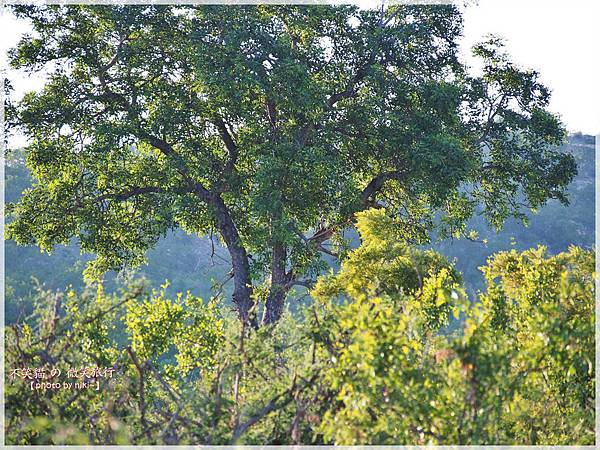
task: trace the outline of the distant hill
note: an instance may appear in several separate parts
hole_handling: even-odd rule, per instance
[[[455,260],[458,268],[463,272],[467,289],[472,294],[483,287],[483,279],[478,269],[490,255],[498,251],[513,248],[520,250],[541,244],[546,245],[551,253],[561,252],[573,244],[589,248],[594,245],[594,194],[595,160],[594,137],[575,133],[563,150],[574,155],[578,165],[578,174],[569,189],[571,204],[567,208],[555,201],[550,202],[536,214],[531,216],[529,228],[514,220],[509,220],[499,234],[488,228],[483,219],[477,217],[471,221],[470,228],[478,231],[480,239],[487,239],[487,245],[466,240],[447,240],[432,247]],[[154,287],[169,279],[172,292],[189,291],[204,298],[211,296],[213,281],[223,279],[229,270],[227,252],[217,244],[212,245],[209,239],[188,235],[178,229],[164,237],[148,255],[148,265],[141,268],[138,272],[149,280]],[[30,306],[28,299],[34,288],[32,277],[37,279],[50,289],[63,289],[71,284],[75,289],[83,286],[81,272],[91,255],[80,255],[77,245],[58,246],[52,255],[42,254],[36,247],[17,247],[11,240],[6,245],[6,320],[11,323],[20,314],[29,310]],[[7,160],[6,175],[6,201],[11,202],[17,201],[23,190],[30,186],[31,182],[21,154],[11,154]],[[107,274],[107,289],[113,289],[117,282],[115,274]]]
[[[585,135],[575,134],[570,136],[569,143],[563,147],[564,151],[572,154],[577,162],[578,173],[568,189],[570,205],[566,207],[556,200],[551,200],[535,214],[528,214],[530,221],[527,227],[515,219],[508,220],[501,232],[497,233],[486,225],[485,220],[480,217],[474,218],[468,225],[479,233],[479,240],[488,240],[486,245],[464,239],[458,240],[447,240],[433,247],[450,258],[456,258],[456,266],[463,273],[467,289],[473,294],[484,287],[484,280],[478,268],[484,264],[489,256],[499,251],[513,248],[521,250],[539,245],[547,246],[550,253],[554,254],[567,250],[570,245],[577,245],[589,249],[595,244],[595,137]]]

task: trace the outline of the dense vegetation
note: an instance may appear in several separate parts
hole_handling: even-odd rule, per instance
[[[14,6],[11,10],[34,27],[8,55],[13,68],[48,73],[44,88],[7,103],[8,127],[29,137],[27,149],[9,151],[7,224],[6,441],[12,444],[311,444],[590,444],[594,442],[594,357],[593,140],[583,135],[568,137],[558,117],[547,110],[549,93],[535,72],[514,65],[496,37],[473,48],[483,64],[478,74],[460,62],[457,43],[462,29],[461,9],[451,5],[391,6],[373,11],[350,6]]]
[[[543,247],[519,253],[514,250],[495,255],[484,270],[488,286],[476,308],[470,308],[458,273],[439,253],[412,249],[399,239],[394,222],[379,210],[370,210],[357,216],[363,245],[351,252],[338,273],[322,277],[312,292],[314,301],[299,318],[285,313],[280,324],[248,329],[217,298],[207,303],[192,295],[169,298],[164,289],[149,293],[139,286],[131,286],[119,295],[106,295],[99,285],[96,291],[57,293],[40,291],[32,327],[24,321],[7,329],[7,367],[60,367],[65,374],[70,367],[115,367],[113,379],[90,375],[89,383],[99,382],[99,388],[30,390],[30,380],[17,378],[7,384],[7,443],[213,443],[281,444],[302,443],[369,444],[588,444],[594,443],[594,253],[577,248],[549,257]],[[453,335],[438,332],[460,313],[465,316],[465,326]]]

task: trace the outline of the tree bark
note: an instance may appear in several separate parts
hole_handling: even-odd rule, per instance
[[[271,284],[262,319],[262,324],[265,325],[277,322],[282,316],[285,304],[285,299],[289,290],[288,282],[290,277],[286,272],[286,265],[287,253],[284,245],[280,244],[275,244],[272,251]]]
[[[254,320],[250,315],[254,303],[252,299],[252,287],[248,254],[242,243],[237,229],[222,198],[218,195],[213,195],[210,204],[213,206],[218,229],[225,242],[231,258],[234,282],[233,302],[236,306],[241,322],[253,324]]]

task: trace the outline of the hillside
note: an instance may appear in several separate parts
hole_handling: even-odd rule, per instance
[[[508,220],[501,232],[497,233],[488,227],[483,219],[477,217],[470,222],[469,226],[478,232],[480,241],[487,240],[486,244],[463,239],[458,241],[447,240],[435,246],[437,250],[451,258],[455,258],[458,269],[463,272],[468,290],[473,294],[476,289],[483,289],[483,278],[478,268],[486,263],[487,257],[501,250],[511,249],[522,250],[538,245],[547,246],[550,253],[556,254],[567,250],[570,245],[576,245],[589,249],[595,244],[595,139],[591,136],[575,134],[570,137],[569,145],[564,146],[564,151],[574,155],[578,166],[578,173],[569,188],[570,205],[566,207],[556,200],[552,200],[535,214],[529,213],[529,225],[525,226],[517,220]]]

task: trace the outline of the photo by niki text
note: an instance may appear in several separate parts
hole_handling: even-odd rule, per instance
[[[107,379],[112,379],[116,369],[113,367],[96,367],[70,367],[66,369],[62,369],[57,367],[25,367],[12,369],[9,376],[10,381],[20,380],[29,384],[30,390],[74,390],[87,389],[100,390],[101,381]]]

